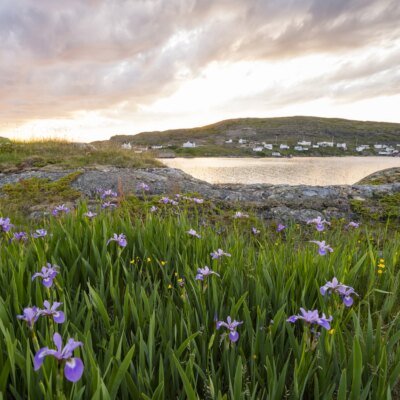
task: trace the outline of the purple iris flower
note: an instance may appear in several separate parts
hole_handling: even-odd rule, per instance
[[[359,226],[360,224],[356,222],[352,221],[347,225],[346,226],[347,230],[349,228],[355,228],[355,229],[359,228]]]
[[[116,241],[120,247],[125,247],[127,244],[126,236],[123,234],[122,233],[118,235],[115,232],[112,238],[111,238],[107,241],[107,245],[112,241]]]
[[[194,237],[201,238],[201,235],[197,233],[194,229],[189,229],[191,230],[187,231],[188,234]]]
[[[207,266],[203,267],[205,268],[198,268],[197,270],[197,274],[195,279],[203,281],[205,276],[206,277],[209,276],[213,274],[219,277],[221,276],[217,273],[213,271]]]
[[[137,184],[137,190],[145,191],[147,191],[145,192],[150,191],[150,186],[145,183],[142,182]]]
[[[151,211],[153,213],[157,211],[159,209],[157,207],[153,205],[150,209],[150,213]]]
[[[22,241],[20,240],[25,241],[28,239],[28,234],[26,232],[20,231],[22,232],[18,232],[14,233],[13,238],[13,240]]]
[[[10,223],[10,218],[0,218],[0,231],[6,232],[10,230],[14,225]]]
[[[96,215],[97,217],[97,213],[96,213],[89,211],[83,214],[83,216],[85,216],[89,218],[89,219],[93,219]]]
[[[352,295],[359,296],[352,287],[339,283],[335,276],[330,283],[329,280],[325,285],[320,288],[320,293],[324,296],[331,293],[337,293],[342,298],[344,303],[346,307],[350,307],[353,303]]]
[[[101,209],[110,208],[114,208],[118,206],[116,204],[109,201],[106,202],[103,202],[101,207],[103,208]]]
[[[47,230],[43,229],[38,229],[31,235],[35,238],[39,238],[47,236]]]
[[[325,241],[314,241],[314,240],[309,242],[314,243],[318,245],[319,247],[319,253],[321,256],[325,256],[327,253],[327,251],[332,252],[333,252],[333,250],[330,246],[325,243]]]
[[[58,206],[53,209],[52,214],[53,216],[57,216],[60,213],[69,213],[70,211],[70,209],[63,204]]]
[[[259,234],[260,233],[260,229],[259,231],[256,227],[252,227],[251,230],[251,232],[255,235]]]
[[[54,322],[58,323],[59,324],[64,322],[65,321],[65,317],[64,312],[56,310],[63,304],[60,302],[55,302],[51,305],[46,299],[44,302],[44,309],[38,310],[38,315],[41,316],[48,316],[53,318]]]
[[[234,320],[232,321],[230,316],[227,317],[227,322],[221,321],[217,321],[216,325],[216,329],[219,330],[222,326],[226,328],[230,331],[229,336],[229,338],[233,344],[234,343],[239,339],[239,334],[236,330],[236,329],[239,325],[243,324],[243,321],[238,321]]]
[[[171,201],[170,200],[168,197],[163,197],[160,199],[160,203],[167,204]]]
[[[23,315],[18,315],[17,318],[26,321],[29,328],[32,329],[34,324],[37,320],[39,316],[38,312],[39,310],[38,308],[34,306],[35,307],[30,307],[24,308],[23,313]]]
[[[250,216],[247,214],[243,213],[239,211],[235,213],[234,218],[236,219],[247,218]]]
[[[304,308],[300,308],[301,314],[295,315],[292,316],[287,319],[287,322],[295,323],[298,319],[304,320],[307,323],[311,325],[315,325],[316,324],[321,326],[327,330],[330,330],[330,321],[332,321],[332,317],[331,315],[328,319],[323,312],[321,317],[319,317],[319,313],[318,310],[308,311],[307,312]]]
[[[197,204],[201,204],[204,203],[204,199],[196,198],[192,198],[192,201]]]
[[[330,222],[329,222],[324,219],[323,221],[319,215],[317,218],[307,221],[307,224],[313,224],[315,225],[317,230],[319,231],[323,231],[324,229],[324,225],[331,225]]]
[[[212,257],[212,259],[218,259],[224,256],[231,257],[231,254],[229,253],[224,252],[222,249],[218,249],[218,250],[211,253],[210,254]]]
[[[51,265],[50,263],[47,263],[47,267],[45,266],[42,267],[41,272],[39,272],[35,273],[32,277],[32,281],[38,277],[42,277],[42,283],[45,287],[49,288],[52,287],[53,281],[58,273],[59,266],[55,265]]]
[[[280,232],[286,228],[286,226],[280,223],[279,223],[276,230],[278,232]]]
[[[106,190],[102,191],[101,196],[102,199],[105,199],[111,197],[113,198],[118,197],[118,193],[113,191],[114,190],[108,189],[110,190]]]
[[[70,338],[64,348],[62,348],[62,339],[59,333],[54,333],[53,340],[56,346],[57,350],[50,349],[47,347],[41,348],[36,354],[34,358],[34,369],[35,371],[39,370],[42,364],[45,357],[49,355],[55,357],[59,361],[65,361],[64,371],[64,375],[66,379],[72,382],[78,381],[81,377],[83,373],[84,368],[84,364],[80,358],[73,357],[74,350],[78,347],[83,346],[83,344],[74,340]]]

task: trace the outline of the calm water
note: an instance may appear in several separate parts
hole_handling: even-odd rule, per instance
[[[296,185],[300,184],[315,185],[328,185],[353,184],[371,173],[384,169],[394,167],[400,167],[400,158],[392,157],[303,157],[305,158],[277,159],[265,158],[261,159],[251,158],[184,158],[166,159],[160,160],[167,166],[180,169],[196,178],[212,183],[241,183],[250,184],[259,183]]]

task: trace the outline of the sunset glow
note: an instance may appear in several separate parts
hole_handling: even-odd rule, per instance
[[[0,6],[0,39],[2,43],[0,66],[0,135],[20,139],[44,137],[58,137],[78,141],[106,139],[115,134],[131,134],[143,131],[199,126],[230,118],[307,115],[365,120],[400,122],[398,107],[400,103],[400,2],[392,0],[340,1],[304,0],[293,2],[221,0],[188,1],[160,0],[116,3],[104,0],[59,2],[47,0],[37,2],[4,0]]]

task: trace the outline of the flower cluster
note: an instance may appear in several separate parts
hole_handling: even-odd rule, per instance
[[[337,293],[342,299],[345,306],[349,307],[353,304],[353,300],[352,296],[354,295],[359,296],[352,287],[339,283],[335,276],[330,283],[329,280],[325,285],[320,288],[320,293],[324,296],[333,293]]]
[[[49,301],[45,300],[44,303],[44,310],[37,307],[28,307],[24,308],[22,315],[18,315],[17,318],[26,321],[29,328],[32,329],[35,323],[40,316],[44,316],[51,317],[57,324],[61,324],[65,321],[65,317],[64,312],[57,310],[62,304],[61,302],[55,302],[51,305]]]
[[[65,321],[65,315],[63,311],[58,310],[62,303],[56,301],[51,304],[47,299],[43,303],[43,310],[35,306],[24,308],[22,315],[17,315],[17,319],[24,320],[27,324],[32,333],[33,338],[37,345],[38,349],[34,357],[34,370],[38,371],[41,367],[46,356],[51,356],[57,359],[59,363],[63,363],[64,367],[64,377],[71,382],[77,382],[81,377],[84,370],[84,365],[81,359],[73,356],[73,353],[76,348],[84,345],[70,338],[67,343],[63,348],[61,335],[57,332],[53,334],[53,340],[56,346],[56,350],[45,347],[39,348],[36,336],[34,332],[34,324],[41,316],[51,318],[55,323],[60,324]],[[32,279],[33,280],[41,276],[43,285],[47,288],[51,288],[54,280],[59,271],[59,266],[48,264],[42,268],[40,272],[33,274]]]
[[[159,202],[163,204],[164,204],[178,205],[179,203],[178,202],[174,200],[169,198],[170,197],[162,197]]]
[[[384,271],[385,266],[385,262],[384,259],[380,259],[378,265],[378,274],[382,274]]]

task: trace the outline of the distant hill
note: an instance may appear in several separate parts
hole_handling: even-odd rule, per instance
[[[220,145],[231,138],[235,141],[240,138],[247,139],[253,142],[273,142],[293,144],[299,140],[318,141],[327,141],[332,139],[336,142],[346,142],[350,144],[372,144],[380,142],[388,144],[400,143],[400,123],[393,123],[347,120],[345,119],[296,116],[292,117],[272,118],[249,118],[225,120],[217,123],[201,127],[188,129],[178,129],[163,131],[144,132],[134,135],[118,135],[110,137],[110,141],[120,143],[130,142],[135,145],[164,145],[179,146],[188,140],[195,141],[197,145]]]

